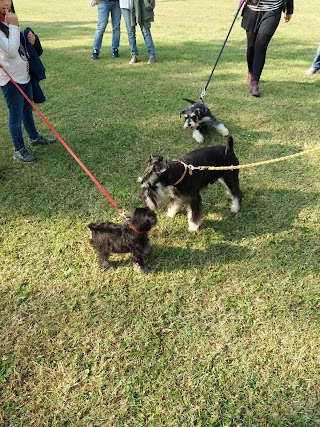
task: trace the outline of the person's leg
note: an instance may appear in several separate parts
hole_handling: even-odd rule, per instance
[[[151,33],[150,27],[148,28],[142,25],[140,25],[141,30],[144,40],[148,53],[149,59],[151,60],[155,60],[156,58],[155,49]]]
[[[316,55],[314,59],[312,64],[312,68],[314,68],[316,70],[320,70],[320,42],[317,49]]]
[[[38,138],[38,132],[35,125],[33,115],[33,109],[29,102],[24,98],[23,111],[23,124],[26,130],[28,137],[33,140]],[[32,85],[30,81],[28,84],[24,85],[25,86],[23,90],[30,100],[33,101],[33,96]]]
[[[265,34],[263,34],[259,33],[256,38],[254,46],[254,54],[252,70],[252,76],[253,74],[252,80],[258,82],[259,82],[264,66],[265,62],[267,49],[272,36]]]
[[[15,86],[12,82],[8,82],[5,86],[1,87],[4,95],[5,99],[9,112],[9,130],[11,135],[13,146],[15,151],[19,151],[20,149],[24,148],[24,142],[22,132],[22,128],[23,110],[24,100],[23,96]],[[23,89],[24,85],[19,85]]]
[[[21,161],[26,162],[31,162],[37,159],[33,156],[26,150],[22,133],[22,127],[24,104],[24,97],[11,81],[1,88],[9,111],[9,129],[11,136],[14,149],[14,157]],[[30,82],[25,85],[19,85],[21,89],[25,92],[28,85],[32,86]]]
[[[136,27],[131,25],[131,13],[129,9],[121,9],[122,15],[124,19],[126,27],[128,37],[129,47],[130,45],[131,55],[133,55],[138,56],[139,54],[138,49],[136,43]]]
[[[94,37],[94,42],[93,51],[97,53],[99,56],[100,48],[101,50],[103,36],[108,23],[109,14],[110,8],[109,2],[104,0],[102,0],[98,5],[98,21]]]
[[[265,62],[267,49],[270,41],[277,29],[282,15],[282,5],[274,11],[262,13],[261,17],[260,17],[258,33],[255,40],[254,47],[254,56],[252,73],[253,75],[253,81],[258,83],[260,79],[264,66]]]
[[[117,0],[115,1],[110,1],[111,7],[112,30],[112,52],[117,51],[119,47],[120,41],[120,28],[121,14],[121,10],[119,6],[119,1]]]
[[[253,65],[250,86],[251,90],[251,94],[256,97],[260,97],[261,93],[260,94],[259,83],[260,77],[265,63],[266,53],[268,45],[272,37],[273,36],[269,35],[258,33],[255,41],[254,48],[254,52]]]
[[[248,70],[248,72],[252,74],[253,72],[254,51],[255,47],[255,43],[257,35],[257,33],[247,31],[246,33],[247,35],[247,50],[246,55]]]
[[[320,43],[319,43],[316,54],[315,58],[314,58],[311,66],[305,73],[305,75],[310,76],[320,72]]]

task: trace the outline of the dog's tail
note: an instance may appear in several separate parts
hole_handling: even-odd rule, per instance
[[[232,136],[228,136],[227,142],[225,150],[225,155],[227,155],[229,153],[233,153],[233,148],[234,142]]]
[[[188,98],[182,98],[182,100],[186,101],[192,104],[195,104],[197,102]]]

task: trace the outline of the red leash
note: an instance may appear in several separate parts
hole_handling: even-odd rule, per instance
[[[47,126],[57,138],[71,155],[84,171],[94,183],[116,209],[118,210],[119,214],[125,216],[123,211],[112,198],[103,187],[86,167],[71,149],[63,139],[54,128],[47,120],[41,112],[35,105],[28,97],[20,87],[12,78],[0,63],[0,68],[2,68],[5,73],[9,78],[10,80],[22,94],[24,97],[31,105]]]

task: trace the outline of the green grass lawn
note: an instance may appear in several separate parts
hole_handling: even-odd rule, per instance
[[[232,216],[224,189],[218,183],[203,192],[204,222],[197,233],[188,233],[186,214],[167,219],[165,209],[158,212],[158,224],[150,235],[154,250],[148,261],[151,271],[147,276],[134,272],[128,256],[112,256],[119,268],[112,271],[101,271],[88,241],[87,223],[101,219],[120,221],[118,213],[59,142],[53,146],[32,148],[39,161],[29,165],[15,163],[7,123],[7,112],[2,95],[0,99],[0,171],[5,177],[0,183],[0,425],[7,427],[212,426],[219,427],[315,427],[320,425],[319,290],[320,175],[319,151],[284,162],[240,171],[240,181],[243,194],[242,211]],[[111,30],[108,26],[99,61],[90,60],[97,13],[86,1],[14,0],[21,28],[29,26],[41,37],[48,80],[41,84],[48,100],[38,108],[97,179],[126,212],[140,204],[138,179],[151,154],[161,154],[170,160],[199,146],[183,129],[179,113],[186,105],[182,98],[199,98],[236,12],[237,1],[158,0],[152,32],[157,52],[157,64],[150,66],[141,34],[137,34],[141,63],[129,67],[130,54],[123,20],[119,60],[111,58]],[[297,2],[293,20],[286,25],[283,21],[271,43],[261,82],[262,98],[251,97],[246,84],[245,35],[238,19],[205,96],[205,102],[232,132],[237,155],[242,164],[271,159],[319,147],[319,75],[308,78],[303,75],[314,57],[319,35],[320,3],[309,0]],[[212,131],[204,145],[225,144],[225,139]],[[49,136],[47,126],[36,116],[39,130]]]

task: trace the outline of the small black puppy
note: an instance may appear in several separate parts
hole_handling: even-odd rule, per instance
[[[139,181],[141,185],[141,199],[143,203],[151,209],[155,210],[162,206],[166,201],[165,189],[169,188],[169,202],[167,216],[172,217],[177,213],[182,205],[186,205],[188,212],[188,223],[190,231],[196,231],[199,227],[201,223],[202,213],[202,201],[200,192],[210,184],[214,183],[218,180],[224,184],[232,201],[231,212],[236,213],[240,210],[242,196],[239,184],[239,170],[190,170],[187,165],[200,166],[237,166],[239,162],[233,150],[233,138],[229,135],[226,146],[220,146],[204,147],[182,155],[178,160],[168,161],[161,156],[150,156],[148,165]]]
[[[220,135],[225,136],[229,136],[229,131],[220,120],[211,113],[209,109],[202,100],[196,101],[186,98],[182,99],[188,102],[193,105],[180,112],[180,118],[183,114],[185,120],[183,128],[193,133],[191,134],[197,143],[203,143],[204,137],[201,131],[204,126],[213,126],[217,130]]]
[[[148,232],[157,224],[157,218],[155,212],[148,208],[136,208],[129,217],[127,222],[123,224],[118,224],[110,222],[104,222],[90,223],[88,226],[91,231],[91,235],[90,244],[96,249],[98,256],[98,261],[101,267],[106,268],[114,268],[114,266],[109,260],[111,253],[132,253],[135,266],[139,271],[147,273],[148,269],[144,261],[144,255],[150,255],[151,248],[148,236]]]

